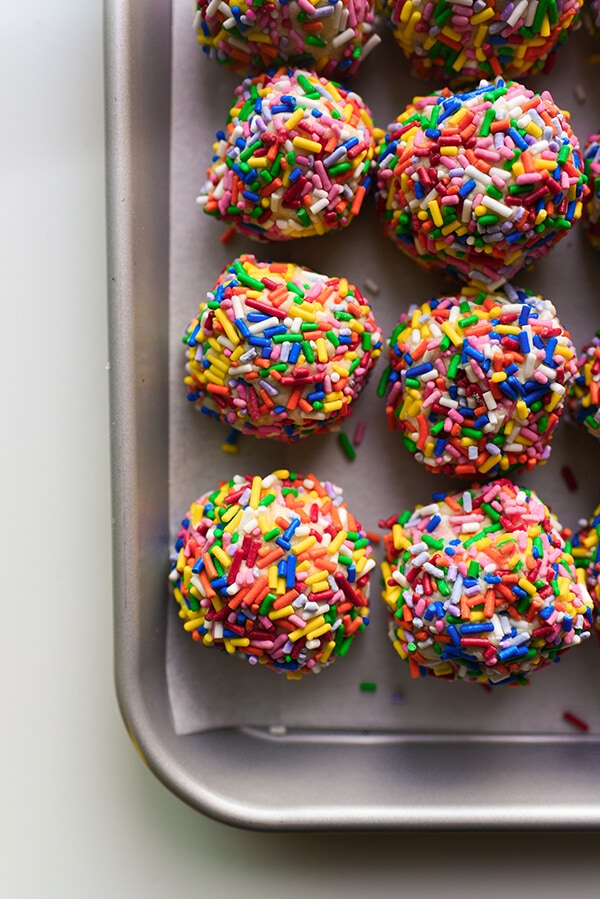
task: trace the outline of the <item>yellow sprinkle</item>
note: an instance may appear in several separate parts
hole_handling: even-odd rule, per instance
[[[553,411],[556,406],[562,401],[562,397],[559,393],[552,391],[552,395],[550,399],[544,408],[547,412]]]
[[[210,553],[222,564],[224,568],[230,568],[232,560],[223,549],[219,546],[215,544],[211,548]]]
[[[295,612],[293,605],[289,604],[284,607],[280,609],[270,611],[268,614],[268,618],[271,620],[276,620],[287,617]]]
[[[269,43],[272,39],[270,33],[266,32],[262,32],[258,30],[252,30],[247,33],[246,38],[248,41],[252,41],[265,43]]]
[[[498,457],[490,455],[482,464],[478,466],[478,471],[482,473],[487,473],[498,461]],[[477,543],[478,549],[482,549],[479,543]]]
[[[516,411],[520,418],[524,420],[528,417],[528,409],[527,405],[523,400],[519,400],[516,404]]]
[[[517,335],[519,334],[521,330],[519,327],[507,325],[502,325],[498,324],[494,330],[497,332],[502,334]]]
[[[270,591],[277,589],[278,581],[278,574],[276,565],[270,565],[268,571],[268,587]]]
[[[230,341],[235,345],[239,344],[240,340],[236,330],[223,311],[220,308],[215,310],[215,316],[222,326],[225,333]]]
[[[254,476],[252,482],[250,498],[249,503],[250,508],[257,510],[260,498],[262,486],[262,478],[259,476]]]
[[[239,509],[235,516],[228,523],[225,528],[225,532],[233,533],[237,528],[243,516],[243,510]]]
[[[338,410],[344,407],[344,403],[342,399],[334,401],[327,402],[323,402],[323,411],[327,413]]]
[[[304,115],[305,111],[303,108],[298,108],[287,120],[285,123],[285,127],[288,131],[292,129],[300,122]]]
[[[551,30],[548,15],[546,14],[543,19],[540,31],[540,37],[546,38],[550,36]]]
[[[394,648],[398,654],[402,659],[408,659],[408,654],[403,648],[400,642],[396,640],[392,643]],[[447,673],[451,673],[449,670]]]
[[[462,50],[451,67],[456,71],[460,71],[460,70],[467,59],[467,57],[464,51]],[[454,156],[456,153],[458,148],[452,148],[454,151]],[[443,149],[446,152],[449,148],[447,147]]]
[[[403,5],[400,17],[400,21],[403,23],[407,23],[411,16],[414,8],[411,0],[409,0]]]
[[[460,42],[464,39],[458,32],[453,29],[448,25],[445,25],[442,29],[442,33],[454,41]]]
[[[437,200],[433,200],[428,203],[428,209],[435,225],[439,227],[442,227],[444,223]]]
[[[295,136],[292,142],[295,147],[306,151],[309,153],[320,153],[322,149],[322,144],[304,137],[299,136]]]
[[[205,617],[203,616],[184,622],[184,630],[190,632],[196,629],[204,624]]]
[[[318,338],[315,343],[316,347],[317,355],[319,362],[323,363],[327,363],[328,359],[327,346],[324,338]]]
[[[459,229],[466,230],[459,220],[456,220],[446,225],[442,228],[442,235],[446,236],[451,233]]]
[[[335,641],[331,640],[326,645],[319,659],[320,664],[324,664],[328,660],[332,652],[335,648]]]
[[[478,25],[486,21],[491,18],[495,15],[495,9],[492,7],[487,7],[483,11],[471,17],[470,21],[470,25],[473,26]],[[459,41],[461,38],[459,35]]]
[[[229,369],[229,367],[227,363],[223,357],[216,357],[214,353],[208,352],[206,355],[206,359],[215,367],[219,370],[219,372],[226,375]]]
[[[305,627],[297,629],[289,633],[289,639],[294,642],[307,634],[309,631],[321,626],[326,623],[324,617],[321,615],[310,620]]]
[[[459,346],[462,344],[462,338],[458,334],[454,328],[448,321],[444,321],[441,325],[442,330],[448,337],[454,345]]]
[[[330,589],[330,585],[329,585],[328,581],[321,580],[311,585],[312,592],[315,593],[323,592]]]
[[[410,545],[410,541],[404,536],[404,532],[402,528],[399,524],[394,524],[392,527],[392,535],[394,547],[395,549],[400,550],[407,549]]]
[[[303,540],[302,540],[292,547],[292,552],[296,555],[300,554],[314,545],[317,541],[315,535],[309,535]]]
[[[480,48],[484,41],[487,34],[487,28],[484,26],[480,26],[477,30],[474,40],[474,45],[476,48]]]
[[[470,622],[479,622],[483,621],[485,617],[483,611],[479,611],[471,610],[469,617]]]
[[[308,641],[312,640],[317,639],[322,636],[326,633],[331,630],[331,625],[327,622],[318,628],[316,628],[308,632],[306,636]]]
[[[524,577],[523,577],[518,580],[518,586],[531,596],[535,595],[537,591],[535,587]]]
[[[327,549],[328,554],[331,555],[337,553],[347,537],[347,531],[341,530],[331,542]]]

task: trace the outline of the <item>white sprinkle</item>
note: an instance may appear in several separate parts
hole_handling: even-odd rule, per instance
[[[364,282],[365,287],[370,293],[374,294],[378,294],[380,289],[378,284],[374,280],[367,278]]]

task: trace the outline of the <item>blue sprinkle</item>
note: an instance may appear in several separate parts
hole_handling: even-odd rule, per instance
[[[457,628],[453,625],[449,624],[447,628],[448,633],[455,647],[459,649],[461,645],[460,638]]]
[[[469,179],[460,189],[458,193],[463,199],[477,186],[477,182],[473,179]]]
[[[523,151],[527,150],[528,146],[527,142],[523,139],[519,133],[515,128],[512,127],[507,130],[507,135],[511,137],[516,146]]]
[[[460,626],[459,630],[461,634],[476,634],[494,631],[494,625],[490,623],[481,622],[483,623],[468,623]]]
[[[289,555],[287,559],[286,580],[286,588],[289,590],[293,588],[295,583],[296,569],[296,557],[293,555]]]
[[[531,308],[528,304],[523,305],[523,306],[519,316],[519,323],[522,327],[528,323],[531,310]]]
[[[299,517],[297,517],[292,519],[292,520],[282,535],[284,539],[289,541],[295,532],[295,531],[300,525],[301,521]]]
[[[215,590],[219,590],[223,589],[227,587],[227,578],[223,576],[222,577],[216,578],[210,581],[211,585]]]
[[[410,377],[415,378],[420,376],[420,375],[428,373],[433,370],[433,365],[429,362],[411,368],[406,371],[406,377]]]

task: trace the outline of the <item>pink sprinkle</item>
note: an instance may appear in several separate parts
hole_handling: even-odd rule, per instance
[[[359,446],[363,439],[365,434],[367,425],[365,421],[361,420],[356,425],[353,437],[353,442],[354,446]]]

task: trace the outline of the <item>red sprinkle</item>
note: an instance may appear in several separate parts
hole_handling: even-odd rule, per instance
[[[584,721],[570,712],[566,711],[563,714],[563,719],[577,728],[582,731],[587,732],[589,731],[589,725]]]
[[[578,484],[572,471],[568,466],[563,466],[561,469],[561,473],[564,480],[568,488],[571,492],[575,492],[578,488]]]

